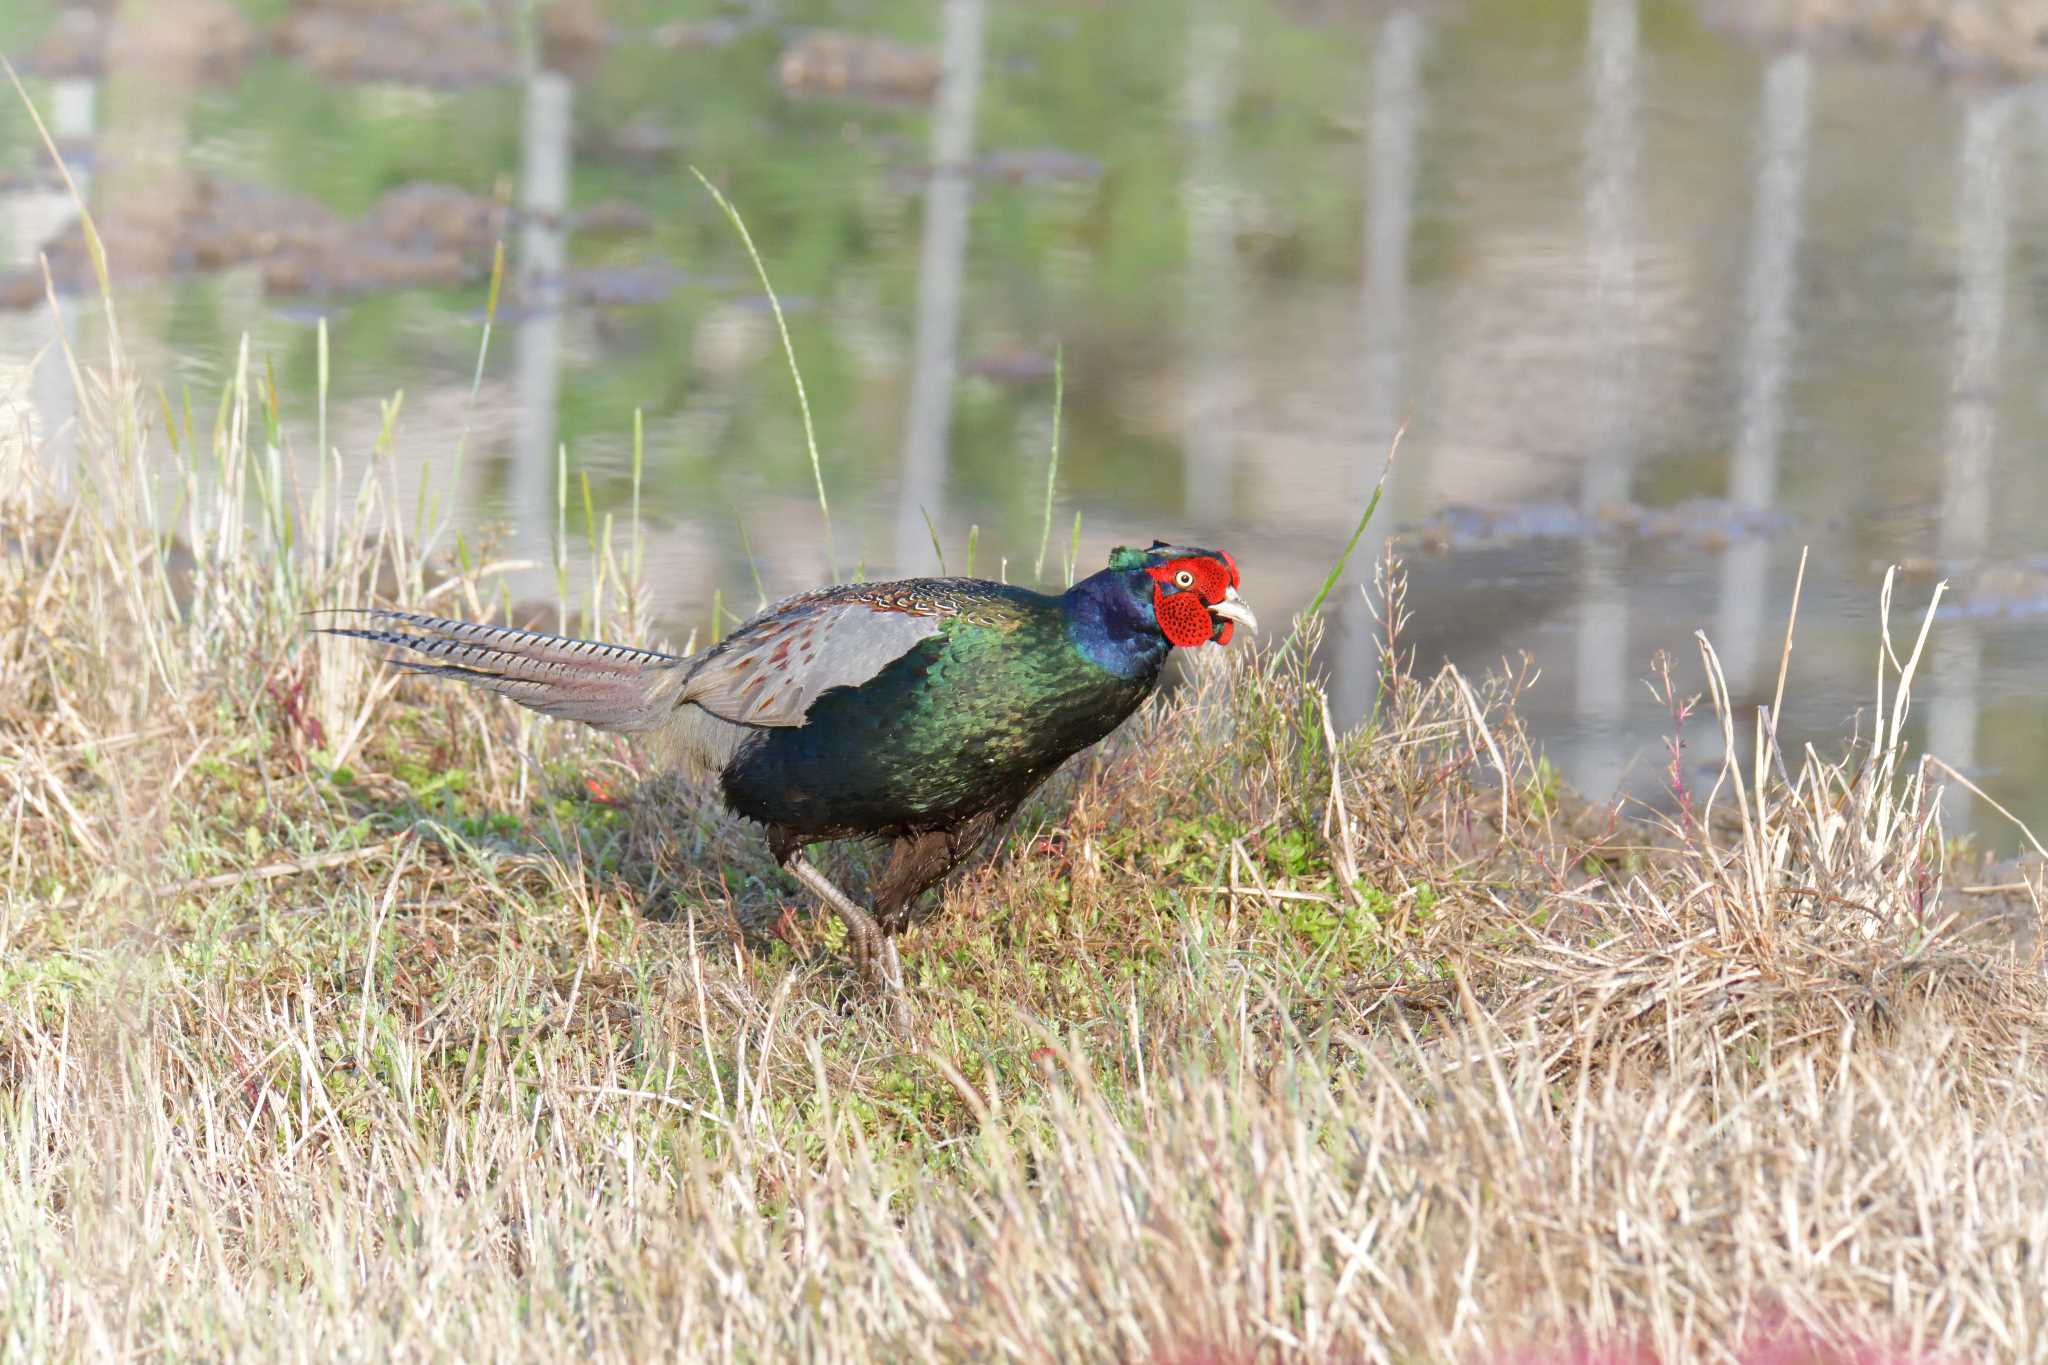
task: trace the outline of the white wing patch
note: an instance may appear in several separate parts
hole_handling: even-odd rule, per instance
[[[828,689],[864,684],[923,640],[940,632],[944,617],[935,614],[880,608],[867,602],[797,599],[767,611],[706,654],[685,682],[677,704],[692,703],[723,720],[756,727],[792,727],[804,725],[810,706]]]

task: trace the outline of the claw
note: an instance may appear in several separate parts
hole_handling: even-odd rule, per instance
[[[870,986],[878,984],[879,977],[875,939],[879,933],[872,920],[864,915],[858,919],[841,913],[848,932],[848,946],[856,971],[864,982]]]

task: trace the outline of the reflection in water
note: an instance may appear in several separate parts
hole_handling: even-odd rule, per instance
[[[944,486],[972,181],[969,172],[982,61],[985,0],[948,0],[944,3],[940,85],[932,122],[932,170],[926,186],[917,291],[918,301],[910,392],[903,444],[894,545],[896,571],[908,574],[936,568],[925,513],[942,525]]]
[[[34,307],[7,322],[8,330],[24,337],[23,353],[41,356],[32,378],[33,405],[41,435],[38,463],[59,492],[68,489],[73,462],[77,393],[62,352],[67,346],[75,352],[79,336],[80,300],[65,300],[61,331],[45,305]],[[76,215],[68,190],[58,187],[23,191],[0,198],[5,217],[12,218],[13,238],[0,265],[37,264],[36,251]],[[89,144],[96,130],[99,81],[86,76],[52,81],[46,117],[51,133],[61,147]],[[91,157],[82,157],[70,168],[81,195],[90,196]]]
[[[561,365],[560,332],[573,90],[567,75],[536,68],[527,79],[522,144],[520,270],[518,296],[522,311],[517,333],[518,390],[521,406],[513,469],[514,548],[516,557],[533,563],[517,581],[524,592],[541,593],[553,585],[551,545],[557,524],[557,419]]]
[[[1416,198],[1417,152],[1423,108],[1421,65],[1428,34],[1422,18],[1412,10],[1398,10],[1383,20],[1374,55],[1367,143],[1365,252],[1362,299],[1363,419],[1360,486],[1354,491],[1362,508],[1381,474],[1387,450],[1403,418],[1409,303],[1409,251]],[[1337,713],[1348,722],[1363,714],[1371,702],[1377,670],[1375,625],[1367,599],[1356,584],[1347,584],[1339,611],[1340,661],[1334,681]],[[1354,576],[1365,584],[1396,516],[1394,508],[1383,503],[1355,562],[1362,567]]]
[[[1584,145],[1589,292],[1584,319],[1589,330],[1586,407],[1593,418],[1580,484],[1580,507],[1590,518],[1629,500],[1632,485],[1634,357],[1636,325],[1635,214],[1640,46],[1637,0],[1593,0],[1587,54],[1592,101]],[[1620,718],[1630,673],[1628,600],[1621,574],[1621,548],[1616,538],[1595,533],[1582,546],[1576,646],[1575,703],[1580,734],[1568,764],[1583,792],[1597,800],[1612,794],[1624,773]]]
[[[1946,433],[1946,453],[1938,527],[1938,553],[1945,565],[1981,563],[1987,547],[1996,434],[1996,407],[2009,252],[2005,166],[2008,154],[2009,99],[1993,95],[1979,97],[1968,107],[1961,132],[1958,221],[1960,286],[1956,302],[1953,375]],[[1944,621],[1937,627],[1933,655],[1933,684],[1928,726],[1928,749],[1967,774],[1975,767],[1983,636],[1978,626],[1970,621]],[[1950,830],[1966,828],[1971,813],[1966,792],[1949,795],[1944,817]]]
[[[1763,82],[1753,215],[1744,291],[1744,331],[1741,364],[1740,424],[1728,479],[1728,496],[1737,512],[1772,508],[1777,498],[1784,424],[1784,388],[1792,357],[1793,308],[1809,146],[1811,61],[1805,51],[1791,50],[1773,57]],[[1760,537],[1735,537],[1724,554],[1714,641],[1734,693],[1752,692],[1768,680],[1757,676],[1758,664],[1767,658],[1763,641],[1767,602],[1772,601],[1770,540]]]
[[[1217,17],[1212,3],[1197,5],[1189,27],[1184,107],[1189,153],[1182,195],[1187,224],[1188,258],[1185,276],[1188,349],[1182,378],[1184,511],[1192,523],[1205,529],[1223,524],[1230,515],[1239,406],[1237,303],[1239,289],[1233,194],[1227,167],[1228,114],[1235,97],[1235,66],[1240,37],[1237,26]]]
[[[1064,333],[1077,398],[1063,413],[1063,487],[1086,504],[1087,526],[1171,534],[1145,462],[1167,422],[1187,500],[1165,515],[1256,564],[1257,603],[1282,622],[1317,590],[1404,417],[1404,457],[1332,610],[1333,707],[1355,719],[1372,695],[1376,631],[1359,592],[1385,532],[1473,503],[1534,526],[1560,498],[1574,515],[1632,495],[1683,527],[1682,496],[1725,491],[1736,528],[1761,504],[1791,523],[1773,547],[1591,529],[1585,541],[1518,535],[1412,555],[1417,655],[1481,672],[1527,650],[1544,674],[1523,715],[1571,781],[1595,794],[1634,753],[1638,791],[1655,790],[1660,724],[1635,687],[1653,643],[1688,656],[1688,627],[1706,620],[1744,700],[1769,695],[1795,545],[1812,544],[1803,612],[1843,626],[1806,637],[1785,722],[1826,749],[1867,694],[1874,561],[1900,555],[1997,558],[2048,506],[2048,463],[1992,450],[1991,368],[2038,390],[2048,338],[2029,310],[2048,213],[2014,123],[2048,113],[2038,86],[2004,95],[1900,65],[1751,50],[1645,0],[1466,5],[1400,0],[1353,6],[1365,28],[1307,29],[1293,0],[1121,0],[1008,24],[988,1],[947,0],[938,105],[809,104],[735,47],[659,51],[629,39],[594,61],[589,99],[544,73],[511,95],[333,87],[276,53],[215,84],[130,33],[99,86],[40,78],[29,86],[61,138],[93,139],[128,352],[147,391],[209,410],[246,330],[258,372],[274,362],[292,449],[312,449],[314,363],[300,304],[272,297],[256,270],[199,264],[240,243],[164,233],[190,196],[244,181],[300,192],[340,215],[395,175],[469,184],[509,174],[527,213],[506,245],[512,277],[486,376],[521,392],[473,407],[471,321],[483,291],[399,290],[332,308],[333,445],[356,465],[377,437],[376,398],[407,391],[394,457],[404,485],[476,430],[456,525],[515,522],[526,534],[505,551],[538,562],[517,595],[547,594],[557,449],[616,441],[639,402],[650,434],[645,510],[693,567],[664,627],[753,581],[733,523],[764,545],[816,546],[807,476],[750,474],[797,415],[738,239],[668,231],[705,207],[688,175],[644,170],[674,128],[725,167],[780,286],[818,299],[833,337],[806,366],[820,428],[845,435],[831,489],[872,570],[927,567],[926,508],[957,544],[968,523],[1036,530],[1049,416],[1044,389],[998,383],[949,414],[953,361],[974,339]],[[2048,820],[2045,744],[1991,753],[1988,707],[2027,699],[2048,661],[2048,630],[1942,621],[1921,690],[1938,747],[2001,762],[2030,819]],[[627,214],[598,214],[568,253],[692,276],[662,299],[554,313],[564,188],[572,211],[618,194],[655,228],[641,237]],[[21,407],[64,448],[75,397],[38,306],[0,317],[0,447]],[[0,117],[0,269],[26,266],[72,211],[32,175],[33,131]],[[959,165],[997,126],[1010,146],[1001,233],[972,237]],[[873,231],[875,197],[906,157],[938,160],[920,232]],[[1150,355],[1105,354],[1134,324],[1171,318]],[[1105,53],[1148,53],[1167,67],[1102,82]],[[777,590],[810,580],[816,551],[763,567]],[[602,162],[569,174],[571,112]],[[2035,405],[2010,390],[2002,436],[2013,447]],[[806,21],[799,5],[737,0],[757,20]],[[85,339],[102,328],[91,292],[65,302]],[[840,6],[845,28],[888,27],[882,9]],[[1159,242],[1185,244],[1186,272],[1157,270]],[[896,395],[875,406],[875,364],[895,364]],[[623,487],[598,486],[598,513],[627,514]],[[899,306],[903,359],[887,361],[888,307]],[[117,5],[115,29],[162,7]],[[827,129],[861,130],[858,155]]]
[[[1205,530],[1225,524],[1231,513],[1239,410],[1237,312],[1239,263],[1235,243],[1235,194],[1228,174],[1228,113],[1234,101],[1239,34],[1236,26],[1215,16],[1213,3],[1197,4],[1189,27],[1184,110],[1190,157],[1182,191],[1188,238],[1188,262],[1185,270],[1187,349],[1182,378],[1184,510],[1190,524]],[[1225,666],[1221,650],[1199,649],[1183,654],[1188,667],[1217,676]],[[1199,723],[1212,731],[1224,714],[1221,692],[1208,692]]]

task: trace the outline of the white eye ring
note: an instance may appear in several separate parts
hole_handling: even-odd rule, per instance
[[[1193,586],[1195,579],[1191,571],[1184,569],[1176,573],[1174,580],[1176,586],[1185,589]]]

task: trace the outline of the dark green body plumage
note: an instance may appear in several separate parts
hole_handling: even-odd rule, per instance
[[[1011,810],[1068,757],[1108,735],[1157,687],[1164,648],[1132,676],[1121,676],[1086,654],[1062,598],[980,583],[962,611],[862,685],[832,688],[812,703],[804,726],[761,730],[742,742],[720,779],[728,800],[737,812],[811,839],[867,835],[903,835],[946,829],[986,810]]]

